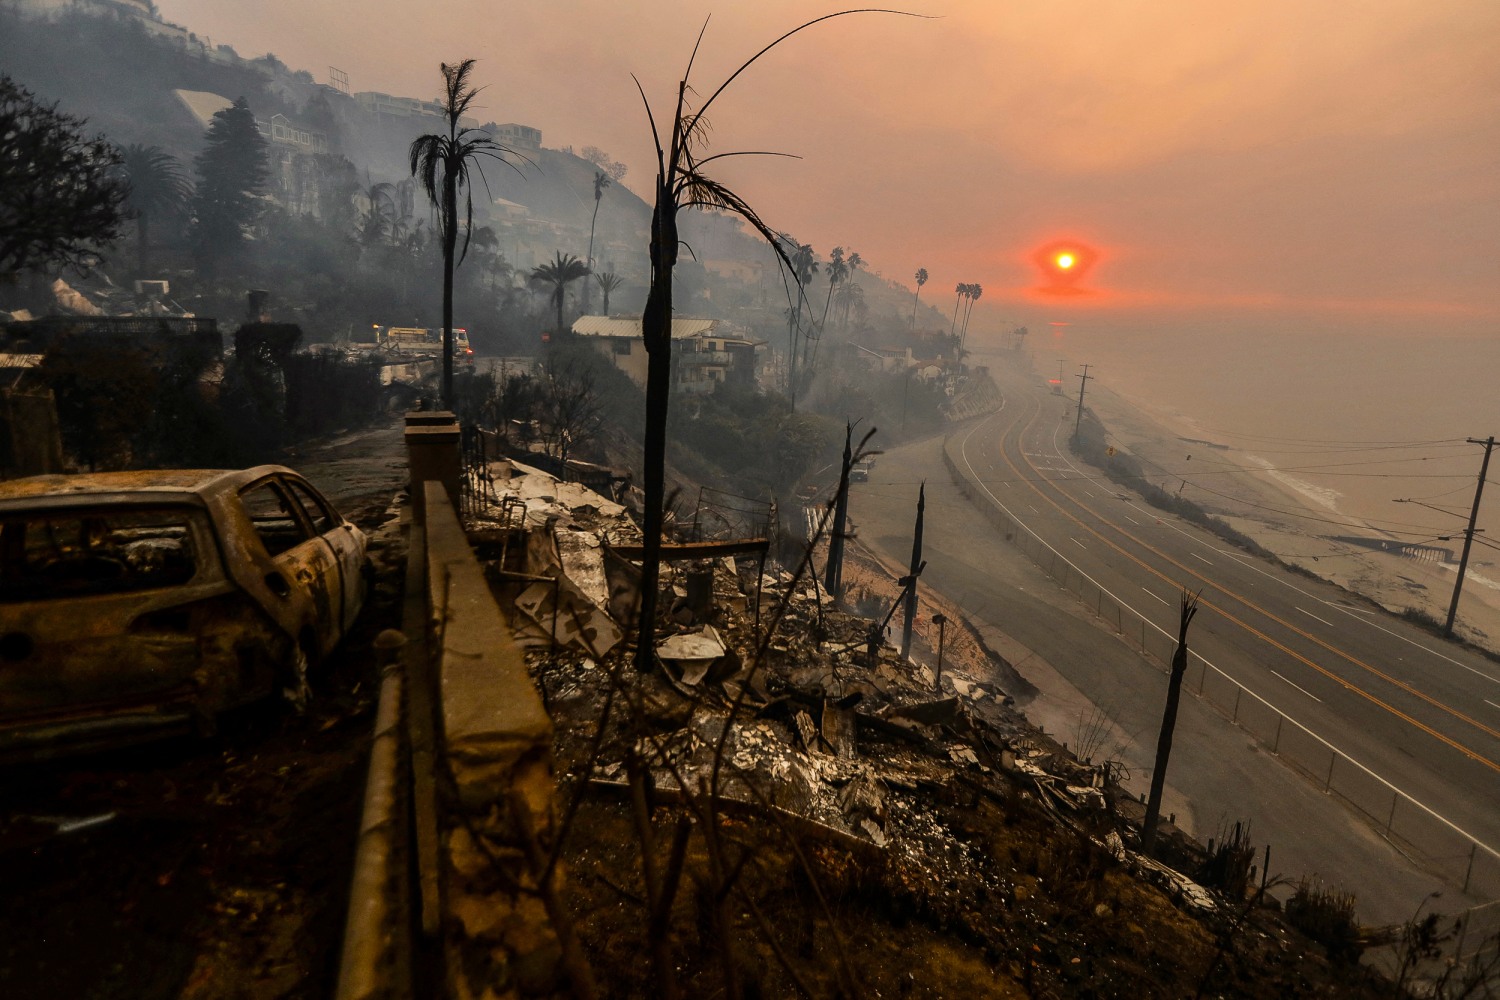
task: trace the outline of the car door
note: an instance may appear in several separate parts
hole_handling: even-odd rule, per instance
[[[283,475],[282,480],[307,517],[315,533],[328,547],[338,566],[340,602],[340,632],[347,632],[358,615],[365,598],[365,576],[366,542],[363,534],[357,527],[343,519],[317,490],[299,476]]]
[[[256,564],[257,575],[270,599],[261,598],[268,612],[299,642],[310,632],[315,648],[307,651],[315,657],[329,652],[341,637],[341,600],[338,563],[326,543],[313,532],[312,525],[301,506],[275,477],[267,477],[239,491],[240,505],[254,536],[243,549]]]

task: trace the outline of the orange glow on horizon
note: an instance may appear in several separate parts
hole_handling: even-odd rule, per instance
[[[1096,290],[1084,286],[1083,282],[1100,257],[1099,252],[1087,244],[1074,240],[1059,240],[1044,245],[1032,253],[1032,261],[1041,273],[1041,284],[1034,290],[1047,297],[1094,295]]]

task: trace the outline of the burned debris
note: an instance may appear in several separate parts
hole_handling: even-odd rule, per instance
[[[493,500],[470,534],[553,722],[561,820],[548,847],[574,918],[587,960],[610,970],[612,996],[687,995],[723,988],[731,995],[851,995],[860,985],[932,980],[921,995],[945,995],[939,957],[911,953],[921,939],[974,950],[994,978],[1045,995],[1136,991],[1170,996],[1243,978],[1251,957],[1223,958],[1220,940],[1242,921],[1248,852],[1232,859],[1204,854],[1164,820],[1156,859],[1139,852],[1141,804],[1120,788],[1117,762],[1082,762],[1026,722],[999,681],[1009,666],[955,628],[953,609],[922,599],[913,657],[903,657],[875,621],[847,610],[849,605],[903,607],[906,588],[851,551],[844,581],[846,606],[820,587],[808,554],[790,568],[771,557],[764,537],[665,542],[654,661],[638,671],[628,637],[639,603],[641,539],[623,506],[514,461],[487,469]],[[910,937],[895,954],[858,930],[846,940],[830,898]],[[1284,941],[1254,950],[1278,984],[1302,955]],[[941,676],[934,667],[939,638],[947,639]],[[825,945],[836,958],[810,961]]]

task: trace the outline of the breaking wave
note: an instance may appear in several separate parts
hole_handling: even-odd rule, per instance
[[[1246,454],[1246,459],[1263,470],[1274,479],[1308,499],[1318,506],[1333,512],[1338,512],[1337,501],[1342,495],[1339,491],[1318,485],[1274,469],[1272,463],[1258,456]]]

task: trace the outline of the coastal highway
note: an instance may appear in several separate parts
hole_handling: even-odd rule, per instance
[[[1183,587],[1202,595],[1188,639],[1196,657],[1184,685],[1191,694],[1205,679],[1227,715],[1236,682],[1246,688],[1240,722],[1259,711],[1253,764],[1243,764],[1247,741],[1225,737],[1237,727],[1189,714],[1181,723],[1168,781],[1234,819],[1258,815],[1256,831],[1308,842],[1290,853],[1343,884],[1360,883],[1364,899],[1381,898],[1380,880],[1400,881],[1391,868],[1405,865],[1407,883],[1385,894],[1382,918],[1401,919],[1400,908],[1419,898],[1417,873],[1442,872],[1450,912],[1483,901],[1498,867],[1485,848],[1500,849],[1500,664],[1445,644],[1333,586],[1283,570],[1146,503],[1069,453],[1075,402],[1053,394],[1028,372],[992,371],[1006,401],[999,412],[957,428],[946,444],[978,504],[1002,506],[1054,569],[1065,559],[1071,592],[1086,591],[1086,608],[1073,601],[1073,626],[1059,621],[1056,583],[1016,563],[1028,561],[989,524],[978,530],[934,480],[935,465],[910,446],[882,459],[870,486],[854,492],[851,509],[868,543],[900,562],[910,549],[900,530],[911,509],[897,494],[914,491],[913,474],[929,479],[929,570],[923,580],[1022,642],[1094,704],[1108,710],[1135,743],[1135,766],[1149,766],[1164,685],[1159,668],[1139,657],[1142,634],[1159,660],[1171,651]],[[1379,839],[1394,803],[1397,830],[1417,831],[1412,843],[1391,847]],[[1326,783],[1360,801],[1367,815],[1359,819],[1324,790]],[[1471,852],[1483,877],[1466,897],[1453,890],[1467,875]],[[1291,759],[1295,738],[1301,774],[1295,775],[1276,758]],[[1290,720],[1281,727],[1268,704]],[[1321,772],[1337,756],[1332,775]]]
[[[1500,664],[1452,646],[1353,600],[1342,591],[1248,555],[1210,534],[1154,509],[1071,454],[1067,446],[1073,427],[1073,404],[1019,374],[1002,375],[1005,403],[1001,411],[959,432],[954,457],[964,475],[1118,601],[1175,636],[1181,589],[1201,593],[1201,608],[1189,635],[1189,646],[1220,671],[1270,702],[1381,777],[1485,844],[1500,848]]]

